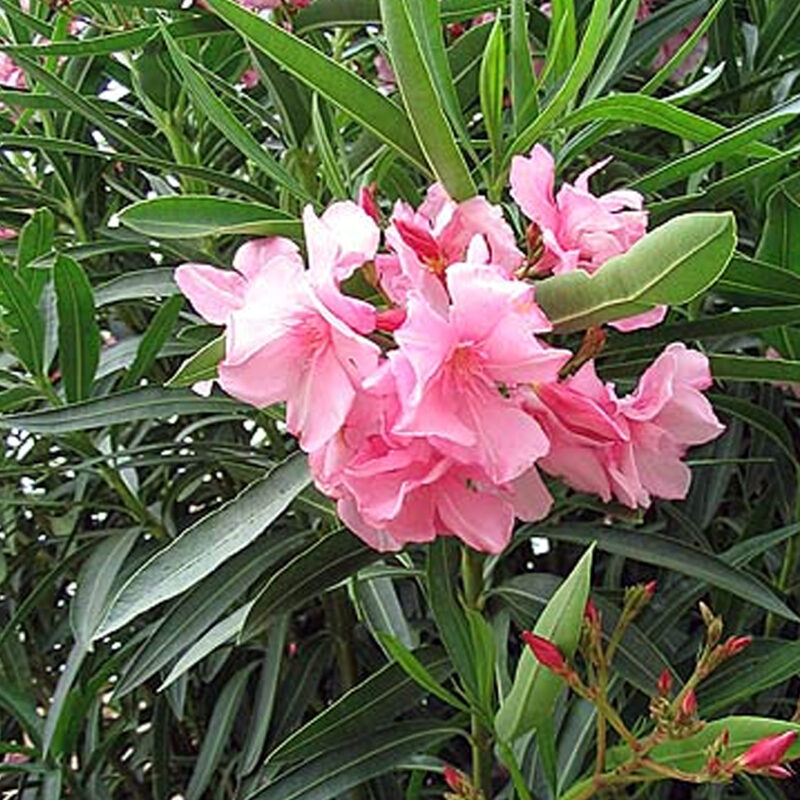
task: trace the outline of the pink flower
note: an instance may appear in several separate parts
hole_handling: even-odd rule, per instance
[[[409,295],[407,321],[394,333],[401,350],[392,353],[391,365],[397,381],[403,412],[395,428],[398,433],[428,437],[438,449],[462,463],[480,466],[496,483],[505,483],[521,475],[549,450],[549,444],[539,424],[523,411],[515,391],[518,385],[529,382],[552,381],[571,354],[567,351],[550,348],[537,340],[535,334],[549,330],[549,323],[533,301],[533,288],[519,281],[507,281],[488,266],[458,263],[448,268],[446,275],[447,289],[452,302],[443,315],[431,308],[417,291]]]
[[[767,769],[780,765],[785,759],[789,750],[797,739],[797,731],[786,731],[786,732],[766,737],[753,744],[738,760],[742,768],[748,771]]]
[[[25,89],[27,85],[26,76],[22,69],[14,62],[10,56],[3,52],[0,52],[0,86],[7,87],[13,89]]]
[[[643,210],[643,195],[631,190],[616,190],[598,197],[590,193],[588,179],[608,163],[608,158],[582,172],[573,184],[564,183],[554,195],[555,165],[552,155],[541,145],[536,145],[528,157],[516,156],[512,162],[510,179],[512,195],[534,226],[528,237],[534,246],[541,245],[541,255],[536,264],[537,272],[559,274],[580,269],[592,274],[611,258],[625,252],[646,233],[648,213]],[[666,307],[658,307],[643,314],[610,324],[618,329],[626,331],[658,324],[666,314]]]
[[[697,19],[668,39],[660,46],[651,66],[655,70],[660,70],[677,52],[690,37],[700,23]],[[696,70],[705,59],[709,48],[708,37],[703,35],[693,49],[678,66],[672,75],[675,80],[679,81]],[[644,21],[653,14],[658,3],[654,0],[641,0],[636,18],[640,21]]]
[[[534,391],[526,394],[526,408],[542,426],[551,442],[551,449],[539,462],[543,469],[561,478],[574,488],[599,495],[606,503],[613,497],[628,507],[648,507],[653,496],[669,499],[683,499],[687,494],[692,474],[682,460],[689,446],[705,443],[719,436],[724,429],[717,419],[709,402],[701,392],[712,385],[708,362],[704,355],[677,343],[668,346],[643,375],[634,393],[619,400],[612,385],[600,382],[590,361],[574,375],[561,383],[537,386]]]
[[[393,69],[389,61],[383,53],[378,53],[375,57],[373,62],[377,75],[378,86],[380,90],[386,93],[390,93],[394,92],[397,86],[396,77]]]
[[[241,85],[246,90],[254,89],[259,83],[260,79],[258,71],[254,68],[249,68],[242,73],[240,80]]]
[[[17,231],[11,228],[0,227],[0,240],[9,239],[15,238],[17,235]]]
[[[238,250],[234,262],[235,272],[198,264],[182,265],[176,272],[176,281],[201,315],[211,323],[226,325],[226,354],[219,366],[219,384],[231,395],[261,408],[281,401],[287,404],[287,429],[300,437],[301,446],[308,451],[319,447],[337,433],[353,404],[360,382],[376,368],[380,349],[357,333],[337,315],[341,309],[362,322],[366,316],[359,308],[362,302],[339,294],[333,277],[342,267],[351,253],[342,253],[340,248],[316,241],[319,235],[325,235],[324,222],[308,217],[307,239],[309,252],[315,270],[305,271],[296,246],[288,240],[277,238],[250,241]],[[323,226],[322,232],[313,227],[317,222]]]
[[[386,239],[392,255],[380,255],[376,261],[382,288],[389,299],[401,305],[405,304],[410,289],[420,290],[433,306],[441,309],[447,304],[443,278],[450,264],[466,261],[490,265],[508,277],[522,264],[523,254],[517,249],[513,231],[503,218],[501,208],[490,205],[483,197],[476,197],[460,204],[453,201],[438,183],[429,188],[425,202],[416,211],[401,201],[395,205]]]

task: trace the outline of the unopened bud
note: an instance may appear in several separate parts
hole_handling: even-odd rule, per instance
[[[752,643],[752,636],[743,636],[741,637],[730,637],[722,646],[723,655],[726,659],[739,653],[745,649]]]
[[[673,679],[671,674],[668,669],[665,668],[660,674],[657,685],[658,693],[661,696],[668,696],[673,686]]]
[[[380,214],[374,195],[374,185],[364,185],[359,189],[358,200],[358,204],[366,214],[372,218],[375,223],[380,224],[381,221]]]
[[[589,626],[594,629],[599,629],[600,625],[600,616],[596,606],[591,597],[589,597],[585,606],[584,617]]]
[[[644,592],[648,601],[653,597],[657,590],[657,580],[652,580],[644,585]]]
[[[794,776],[793,770],[788,765],[772,765],[766,769],[765,774],[770,777],[778,779],[788,779]]]
[[[443,777],[449,788],[455,792],[461,793],[465,784],[464,776],[457,770],[451,766],[447,765],[443,769]]]
[[[680,708],[681,718],[688,719],[695,715],[698,706],[695,691],[691,689],[683,697]]]
[[[712,611],[708,605],[705,602],[701,601],[699,603],[699,608],[704,625],[707,627],[711,624],[714,619],[714,615]]]
[[[798,735],[796,731],[786,731],[786,732],[766,737],[760,740],[753,745],[740,757],[739,762],[743,769],[750,771],[768,768],[779,765],[784,759],[788,751],[795,742]]]
[[[547,668],[557,673],[564,673],[567,669],[567,665],[563,655],[558,647],[550,641],[531,632],[526,631],[522,633],[522,638],[531,650],[537,661]]]

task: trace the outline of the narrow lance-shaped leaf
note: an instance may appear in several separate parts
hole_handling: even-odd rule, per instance
[[[431,77],[430,66],[426,62],[423,49],[412,24],[406,0],[381,0],[381,14],[388,43],[392,63],[400,88],[402,96],[418,141],[437,179],[455,200],[466,200],[477,192],[439,100]]]
[[[627,252],[611,259],[592,275],[579,270],[547,279],[537,284],[537,299],[558,332],[569,332],[637,314],[659,304],[674,305],[686,303],[713,284],[723,272],[733,253],[736,241],[735,219],[731,213],[716,214],[698,213],[678,217],[659,227],[640,240]]]
[[[145,611],[191,587],[225,561],[250,543],[285,510],[294,498],[309,482],[306,460],[302,454],[295,454],[263,478],[253,483],[237,496],[187,529],[182,535],[147,561],[122,587],[95,638],[100,638],[118,629]]]
[[[492,152],[493,164],[498,165],[502,157],[502,117],[504,97],[506,64],[506,50],[502,19],[499,15],[495,20],[481,62],[479,85],[480,102],[487,134]]]
[[[511,690],[502,703],[495,720],[495,727],[502,740],[509,741],[539,725],[541,721],[552,713],[553,704],[564,685],[562,680],[540,664],[526,647],[522,654]],[[571,658],[578,644],[585,607],[589,596],[593,547],[590,547],[550,600],[535,625],[534,632],[554,643],[567,658]]]
[[[181,364],[177,372],[167,381],[166,386],[175,388],[191,386],[197,382],[211,380],[217,378],[219,362],[224,358],[225,348],[225,339],[224,335],[214,339]]]
[[[354,73],[299,38],[243,8],[230,0],[208,0],[208,4],[216,13],[256,47],[272,58],[285,69],[347,113],[412,162],[423,167],[426,161],[407,118],[399,107]]]
[[[0,306],[6,310],[5,321],[11,330],[9,338],[21,362],[35,375],[40,375],[42,371],[45,335],[44,324],[28,288],[14,272],[8,264],[0,258]]]

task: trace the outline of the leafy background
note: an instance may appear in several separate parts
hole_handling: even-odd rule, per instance
[[[0,243],[0,428],[4,433],[0,477],[0,787],[27,797],[248,797],[301,800],[440,797],[443,762],[469,767],[463,690],[490,709],[510,686],[521,627],[530,627],[590,541],[596,541],[592,592],[609,625],[630,582],[658,578],[657,598],[624,640],[614,694],[631,724],[646,718],[648,698],[663,667],[686,677],[701,636],[696,601],[703,597],[725,618],[727,630],[757,636],[749,650],[708,682],[698,699],[707,719],[745,713],[789,719],[796,711],[800,646],[797,641],[797,400],[789,384],[800,381],[800,127],[800,8],[795,0],[670,0],[644,22],[635,22],[636,1],[554,2],[552,20],[528,2],[318,0],[292,16],[292,34],[225,0],[192,5],[169,0],[77,0],[65,5],[0,0],[2,47],[27,74],[27,89],[0,89],[0,224],[20,233]],[[695,483],[686,502],[662,502],[642,517],[557,488],[557,509],[544,525],[520,527],[508,552],[481,563],[485,590],[465,603],[482,608],[486,623],[464,637],[470,616],[459,601],[458,549],[446,542],[381,558],[341,529],[330,504],[313,489],[276,408],[258,411],[216,394],[204,399],[185,387],[214,371],[218,331],[203,324],[177,294],[171,271],[185,260],[228,264],[243,235],[298,235],[301,207],[354,196],[360,184],[374,183],[385,213],[398,196],[416,204],[434,176],[460,198],[477,188],[502,201],[508,160],[538,140],[551,144],[566,176],[607,154],[615,157],[597,184],[633,186],[646,194],[653,225],[690,210],[734,210],[740,231],[737,253],[713,289],[671,313],[666,326],[644,333],[610,336],[599,369],[624,386],[666,342],[681,338],[709,352],[715,379],[714,401],[729,430],[713,445],[691,452]],[[557,797],[592,764],[593,708],[560,694],[549,723],[513,745],[524,783],[540,798]],[[705,68],[679,84],[651,64],[658,46],[698,17],[710,44]],[[648,786],[647,798],[792,798],[799,785],[749,778],[730,786]],[[390,55],[401,86],[389,96],[376,90],[375,55]],[[498,760],[493,780],[498,797],[513,797],[514,784]],[[479,14],[501,8],[501,23],[470,23]],[[240,90],[242,72],[257,69],[258,86]],[[538,80],[524,43],[547,66]],[[77,37],[68,30],[74,16],[87,22]],[[173,379],[184,358],[206,348]]]

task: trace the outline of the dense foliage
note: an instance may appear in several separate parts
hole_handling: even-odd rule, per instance
[[[512,0],[315,0],[309,2],[136,0],[0,1],[0,589],[0,791],[11,797],[151,798],[255,797],[276,800],[463,798],[587,798],[593,796],[792,799],[799,786],[779,762],[800,754],[797,674],[800,663],[797,387],[800,383],[800,127],[800,7],[795,0],[560,0],[549,5]],[[302,210],[358,198],[385,230],[397,199],[418,208],[435,180],[458,202],[479,193],[502,207],[514,239],[532,265],[542,254],[541,232],[509,183],[511,163],[538,143],[553,153],[558,184],[613,155],[590,180],[596,196],[622,188],[643,194],[652,232],[595,282],[578,271],[539,282],[536,295],[556,326],[548,341],[588,362],[623,395],[670,342],[706,353],[715,383],[708,396],[726,431],[686,456],[694,477],[686,500],[656,500],[646,511],[616,495],[607,502],[548,476],[553,508],[538,522],[517,524],[503,552],[484,556],[447,537],[392,553],[373,551],[344,527],[331,500],[314,486],[281,404],[258,409],[223,394],[190,389],[217,377],[224,350],[221,328],[179,293],[174,269],[188,262],[230,267],[242,243],[257,236],[285,236],[303,244]],[[670,306],[663,324],[630,333],[598,326],[662,305]],[[347,283],[349,293],[372,301],[375,287],[358,274]]]

